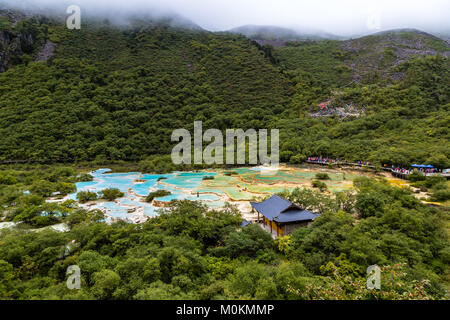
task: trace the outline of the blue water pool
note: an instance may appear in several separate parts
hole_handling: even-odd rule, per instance
[[[205,201],[215,208],[224,204],[217,195],[197,193],[200,188],[204,177],[217,175],[217,173],[197,172],[193,173],[187,172],[177,172],[170,174],[142,174],[138,172],[122,173],[110,173],[110,169],[101,169],[90,173],[95,179],[90,182],[81,182],[76,184],[77,192],[69,195],[70,199],[76,200],[76,194],[81,191],[90,191],[98,193],[107,188],[116,188],[124,193],[124,197],[112,202],[99,202],[88,208],[95,209],[99,209],[107,213],[108,216],[116,218],[125,219],[128,217],[131,211],[139,209],[144,211],[146,216],[153,216],[157,215],[160,208],[155,207],[148,203],[144,202],[142,197],[146,196],[151,192],[157,190],[166,190],[172,192],[169,196],[158,198],[155,200],[166,202],[173,200],[182,200]]]

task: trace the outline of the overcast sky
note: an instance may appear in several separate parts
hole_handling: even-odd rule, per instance
[[[251,24],[256,25],[273,25],[300,29],[319,30],[339,35],[348,35],[365,33],[396,28],[415,28],[431,32],[450,31],[450,0],[0,0],[0,3],[5,3],[46,10],[52,8],[63,13],[69,4],[79,4],[83,13],[92,13],[108,15],[117,12],[128,13],[175,12],[191,20],[207,30],[216,31],[228,30],[235,27]]]

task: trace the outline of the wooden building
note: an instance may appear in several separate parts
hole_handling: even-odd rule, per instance
[[[319,215],[307,210],[303,209],[287,200],[275,195],[265,201],[260,203],[251,202],[252,209],[258,211],[258,222],[262,222],[265,226],[269,227],[272,233],[276,232],[277,236],[290,235],[295,229],[308,225],[316,219]]]

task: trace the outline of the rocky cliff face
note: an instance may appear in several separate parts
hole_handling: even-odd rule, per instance
[[[35,60],[46,60],[51,57],[54,51],[55,45],[45,39],[39,29],[38,18],[36,17],[8,10],[0,10],[0,72],[4,72],[10,67],[18,64]]]
[[[22,61],[24,54],[28,54],[32,53],[35,39],[34,39],[33,35],[29,34],[20,33],[16,35],[6,30],[0,31],[0,72],[4,72],[10,64],[15,64]]]
[[[401,29],[377,33],[373,35],[341,42],[341,49],[347,53],[346,65],[354,71],[353,80],[359,82],[366,76],[375,72],[381,75],[389,75],[393,80],[398,81],[404,78],[404,73],[394,71],[397,66],[409,60],[414,57],[420,56],[439,55],[450,57],[450,44],[444,40],[427,33],[413,29]]]

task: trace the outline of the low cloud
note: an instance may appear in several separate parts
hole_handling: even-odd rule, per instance
[[[367,1],[355,0],[328,0],[314,1],[304,0],[163,0],[34,0],[0,0],[0,3],[12,7],[37,11],[54,14],[65,14],[65,9],[68,5],[75,4],[80,6],[85,15],[113,18],[122,18],[126,16],[140,14],[153,16],[161,16],[175,13],[185,17],[204,28],[213,31],[221,31],[244,25],[272,25],[285,27],[301,30],[319,30],[340,35],[353,35],[396,28],[414,28],[432,32],[450,31],[450,20],[448,16],[450,9],[450,1],[446,0],[396,0],[371,0]]]

